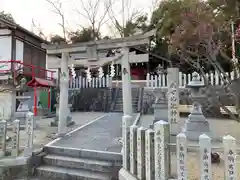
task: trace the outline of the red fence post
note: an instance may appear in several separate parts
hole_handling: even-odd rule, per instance
[[[34,87],[34,116],[37,116],[37,88],[35,84]]]

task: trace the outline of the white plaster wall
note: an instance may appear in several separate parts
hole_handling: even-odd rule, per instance
[[[11,68],[11,64],[9,63],[1,63],[1,61],[6,61],[11,60],[11,52],[12,42],[12,38],[8,36],[0,36],[0,70],[9,70]]]
[[[22,41],[18,40],[16,40],[16,60],[23,62],[24,48],[24,43]],[[24,66],[20,64],[19,64],[15,64],[15,69],[19,69],[20,68]]]
[[[22,41],[18,40],[16,40],[16,60],[19,60],[23,62],[23,58],[24,44]]]

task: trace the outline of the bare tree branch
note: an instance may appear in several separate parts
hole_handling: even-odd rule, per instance
[[[99,0],[93,1],[95,0],[89,0],[86,2],[82,0],[80,0],[82,10],[80,10],[76,8],[74,9],[77,13],[88,21],[92,30],[92,33],[94,37],[94,39],[98,39],[100,38],[96,36],[99,34],[100,34],[101,27],[105,24],[111,19],[109,18],[107,18],[108,10],[109,12],[110,7],[112,7],[113,3],[117,1],[109,0],[106,3],[105,0]],[[99,10],[101,4],[104,5],[105,9],[103,12]],[[99,13],[100,11],[101,13],[101,14]]]
[[[40,25],[40,23],[37,23],[33,18],[32,21],[32,29],[33,33],[35,33],[34,30],[38,31],[37,32],[37,35],[46,40],[47,40],[47,38],[43,32],[43,30]]]
[[[65,18],[64,13],[62,9],[62,4],[60,0],[58,0],[54,2],[50,0],[46,0],[51,6],[52,4],[53,9],[52,12],[58,15],[58,17],[59,15],[61,19],[61,23],[58,24],[61,26],[63,34],[64,40],[67,41],[67,34],[66,36],[67,30],[66,32]]]

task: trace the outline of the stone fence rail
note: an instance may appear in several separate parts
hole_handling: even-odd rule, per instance
[[[135,125],[130,126],[132,121],[131,116],[123,116],[123,127],[122,131],[123,137],[123,166],[124,170],[128,172],[133,176],[140,180],[144,179],[145,180],[167,180],[171,178],[171,160],[169,140],[170,136],[170,126],[168,122],[163,121],[159,121],[155,123],[153,129],[144,129],[143,127],[139,127]],[[236,141],[233,137],[228,135],[223,137],[224,157],[225,169],[225,179],[228,180],[233,179],[233,180],[237,179],[237,175],[236,170],[237,170],[236,159]],[[200,175],[199,179],[204,180],[206,179],[211,180],[212,178],[211,161],[211,138],[203,133],[199,138],[200,161]],[[181,133],[176,136],[177,170],[177,179],[182,180],[188,180],[187,153],[187,139],[185,133]]]
[[[123,82],[120,80],[112,80],[112,78],[108,75],[105,76],[101,78],[99,77],[92,77],[92,80],[90,81],[85,77],[79,76],[75,78],[71,78],[69,81],[69,87],[70,89],[89,88],[96,88],[111,87],[113,83],[117,84]],[[132,80],[132,83],[139,83],[142,84],[143,82],[145,87],[154,88],[163,87],[167,87],[168,83],[167,81],[168,77],[168,75],[166,74],[154,75],[150,73],[148,73],[145,80]],[[211,85],[215,86],[224,84],[221,78],[217,72],[211,72],[213,73],[208,73],[205,75]],[[184,87],[192,80],[192,74],[185,74],[181,72],[179,72],[179,87],[183,88]],[[226,73],[226,77],[227,76],[232,80],[234,80],[234,72],[229,72],[231,73]],[[238,75],[237,79],[240,76]],[[221,76],[223,76],[222,73]]]
[[[25,132],[28,138],[27,139],[26,145],[24,149],[24,156],[26,156],[27,157],[32,155],[33,145],[33,140],[34,116],[32,112],[28,112],[26,118],[26,125]],[[11,155],[11,157],[16,157],[20,155],[20,141],[19,143],[20,137],[20,120],[16,120],[12,123],[12,127],[13,135],[11,141],[11,152],[9,152]],[[7,152],[7,121],[3,120],[1,120],[0,123],[0,159],[5,157],[8,153]]]

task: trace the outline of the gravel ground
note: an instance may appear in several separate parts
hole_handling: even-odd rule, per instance
[[[34,130],[34,140],[33,145],[34,149],[38,149],[43,147],[44,145],[48,143],[54,139],[57,132],[57,127],[52,127],[51,128],[50,123],[53,119],[54,118],[48,118],[44,119],[41,119],[37,121],[37,129]],[[76,124],[69,127],[68,126],[68,131],[70,131],[91,121],[94,119],[107,114],[108,113],[94,112],[74,112],[73,114],[72,112],[72,117]],[[24,148],[27,138],[27,136],[24,130],[21,130],[20,133],[20,146],[22,150]],[[8,129],[7,134],[10,137],[14,136],[13,135],[13,133],[9,130]],[[8,148],[12,147],[11,146],[11,140],[8,144]]]
[[[230,135],[236,138],[237,143],[237,147],[240,148],[240,123],[237,122],[229,119],[207,119],[210,124],[210,127],[213,132],[215,136],[221,138],[226,135]],[[198,151],[194,152],[188,152],[187,156],[188,172],[188,180],[200,180],[200,155]],[[223,153],[219,152],[221,159],[221,160],[220,164],[212,164],[212,180],[225,180],[224,175],[224,164]],[[171,158],[171,166],[172,172],[171,174],[175,177],[176,177],[177,171],[176,153],[172,153]],[[141,117],[140,124],[146,127],[148,127],[149,122],[151,122],[153,118],[153,115],[146,115]],[[240,157],[238,154],[237,159],[237,170],[238,174],[237,179],[239,180],[240,178]],[[178,131],[179,129],[179,132],[182,126],[183,126],[184,122],[187,118],[187,117],[183,118],[182,116],[179,121]],[[218,146],[222,149],[222,144],[220,143],[213,144],[211,145]],[[194,143],[197,145],[197,142]]]
[[[200,180],[200,165],[199,161],[200,157],[199,158],[199,153],[195,152],[197,153],[190,152],[192,153],[188,153],[187,158],[188,178],[188,180]],[[222,153],[220,154],[221,158],[221,162],[218,164],[212,164],[212,180],[225,180],[224,175],[224,164],[223,155]],[[176,164],[176,155],[175,153],[171,155],[172,160],[171,164],[172,172],[171,170],[173,176],[174,175],[176,178],[177,171]],[[240,178],[240,158],[238,155],[237,160],[237,179],[239,180]]]

